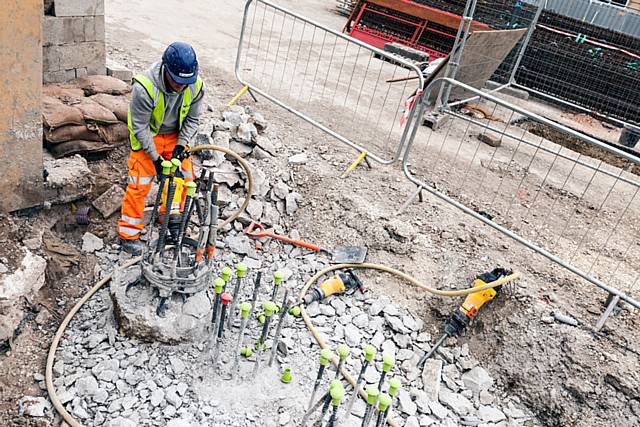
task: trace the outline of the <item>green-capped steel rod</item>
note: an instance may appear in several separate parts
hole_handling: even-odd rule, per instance
[[[378,390],[382,390],[383,383],[388,372],[390,372],[393,367],[395,363],[395,357],[391,354],[383,354],[382,359],[383,357],[383,367],[380,379],[378,385]]]
[[[339,361],[336,369],[336,373],[334,379],[339,380],[341,374],[341,370],[346,360],[350,354],[351,350],[346,344],[341,344],[335,349],[339,357]],[[331,401],[330,396],[326,396],[322,409],[321,415],[318,425],[320,425],[324,419],[325,415],[329,408]]]
[[[220,313],[219,318],[217,323],[218,327],[217,331],[214,338],[214,350],[213,363],[214,373],[215,373],[219,356],[220,350],[220,346],[223,336],[223,331],[225,319],[225,315],[228,307],[231,301],[231,295],[225,292],[221,294],[221,302]]]
[[[161,260],[164,254],[165,244],[166,235],[168,227],[170,214],[176,187],[173,175],[170,175],[168,179],[168,187],[167,196],[165,202],[165,210],[162,224],[159,233],[157,244],[151,259],[152,261],[154,258],[156,253],[159,253],[159,257]],[[171,173],[173,173],[173,165],[171,168]]]
[[[236,307],[238,303],[237,301],[243,281],[244,276],[245,277],[247,269],[247,265],[243,263],[237,263],[236,266],[236,282],[232,296],[232,301],[231,306],[229,312],[227,329],[232,329],[235,315]]]
[[[327,425],[327,427],[334,427],[337,419],[338,408],[345,395],[345,389],[340,382],[338,387],[335,387],[329,391],[331,399],[331,405],[334,407]]]
[[[238,372],[239,368],[239,353],[242,343],[244,336],[245,329],[249,318],[249,314],[251,310],[251,304],[247,302],[244,302],[239,305],[240,310],[241,322],[239,333],[234,352],[234,364],[231,373],[231,377],[235,376]]]
[[[332,359],[333,355],[330,349],[326,348],[320,351],[320,363],[319,368],[312,392],[311,397],[308,408],[309,411],[313,405],[314,399],[322,379],[326,367]]]
[[[171,161],[164,160],[161,164],[162,168],[162,172],[160,176],[159,188],[156,197],[151,216],[151,219],[149,225],[149,238],[147,241],[147,256],[150,261],[153,257],[151,245],[153,238],[152,240],[153,231],[161,204],[162,194],[164,190],[165,185],[170,175]]]
[[[278,322],[274,336],[273,346],[271,350],[271,354],[268,362],[268,366],[272,366],[273,362],[275,359],[278,350],[278,346],[280,338],[281,331],[285,321],[288,314],[289,302],[289,292],[288,288],[285,292],[282,304],[282,307],[279,313],[279,317]]]
[[[193,199],[197,186],[196,182],[190,181],[185,183],[186,191],[186,196],[182,215],[178,233],[178,241],[174,249],[173,272],[175,278],[175,269],[178,264],[182,267],[182,260],[181,251],[184,239],[187,229],[187,225],[192,214],[194,204]]]
[[[379,394],[380,394],[378,388],[374,386],[370,386],[366,388],[367,399],[367,403],[365,415],[362,422],[361,427],[367,427],[370,423]]]
[[[387,412],[392,404],[392,399],[390,395],[385,393],[381,393],[378,399],[378,414],[377,419],[375,425],[377,427],[382,427],[385,423]]]
[[[284,272],[279,270],[273,273],[274,283],[273,289],[272,291],[271,300],[274,301],[276,300],[278,291],[284,277]]]
[[[368,344],[363,347],[364,358],[361,369],[357,378],[356,385],[347,405],[344,420],[348,419],[350,417],[352,409],[356,399],[357,399],[361,383],[364,378],[364,374],[369,365],[373,360],[377,352],[376,348],[369,344]]]
[[[307,411],[304,415],[301,424],[302,427],[306,427],[308,421],[311,415],[322,405],[327,401],[331,402],[331,398],[330,393],[333,388],[338,387],[343,387],[339,380],[335,379],[330,381],[329,390],[314,404],[312,403]],[[325,355],[329,355],[331,356],[328,358],[329,362],[332,357],[331,353],[326,351]],[[321,422],[324,416],[320,417],[316,424]],[[323,356],[321,353],[321,363]],[[328,350],[327,348],[322,350]],[[312,398],[314,397],[312,394]]]
[[[216,333],[216,325],[221,298],[221,294],[223,293],[225,283],[223,279],[219,277],[214,279],[214,303],[211,321],[210,327],[214,334]]]
[[[255,376],[259,369],[260,363],[260,359],[264,348],[264,344],[268,337],[269,327],[274,313],[277,309],[276,304],[271,301],[265,301],[262,306],[266,317],[266,319],[262,329],[260,338],[258,342],[258,349],[253,374]]]
[[[384,424],[388,418],[390,410],[394,400],[399,393],[401,386],[401,381],[396,378],[391,378],[388,383],[389,387],[388,393],[391,399],[390,403],[385,410],[382,419],[382,424],[379,425],[384,427]]]

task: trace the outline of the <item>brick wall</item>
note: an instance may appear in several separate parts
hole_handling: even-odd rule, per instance
[[[106,74],[105,30],[104,21],[104,0],[46,0],[44,7],[45,14],[43,22],[43,79],[45,83],[62,82],[74,79],[85,75]]]

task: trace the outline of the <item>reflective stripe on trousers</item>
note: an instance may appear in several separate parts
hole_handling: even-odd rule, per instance
[[[154,177],[152,176],[128,176],[128,183],[131,184],[136,184],[147,185],[152,183]]]
[[[124,234],[128,236],[136,236],[140,234],[141,230],[125,226],[119,225],[118,227],[118,231],[119,235],[120,233]]]

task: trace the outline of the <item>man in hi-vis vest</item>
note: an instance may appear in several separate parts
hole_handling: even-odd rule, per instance
[[[174,42],[165,51],[160,62],[155,63],[151,68],[133,78],[133,88],[128,117],[128,124],[131,148],[130,156],[128,160],[128,184],[122,204],[121,215],[117,228],[122,248],[133,255],[139,255],[142,251],[142,245],[139,238],[144,227],[143,220],[145,198],[151,189],[154,177],[161,174],[163,160],[182,159],[182,172],[185,182],[193,181],[193,168],[190,156],[183,160],[186,146],[197,133],[205,88],[203,82],[198,76],[198,63],[194,49],[188,43]]]

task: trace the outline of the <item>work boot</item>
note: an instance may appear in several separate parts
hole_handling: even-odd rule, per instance
[[[142,254],[143,246],[139,239],[131,240],[120,239],[120,244],[122,249],[126,252],[134,256],[138,256]]]

